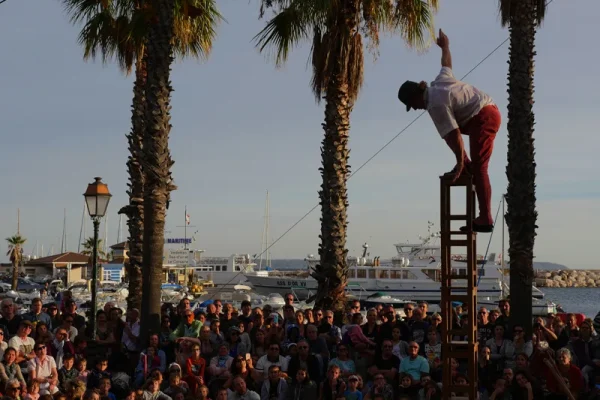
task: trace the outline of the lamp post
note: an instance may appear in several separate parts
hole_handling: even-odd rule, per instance
[[[92,261],[92,312],[90,318],[92,336],[91,340],[95,340],[96,334],[97,293],[97,278],[98,270],[97,263],[99,227],[101,218],[105,216],[110,199],[112,196],[109,191],[107,185],[103,183],[100,177],[96,177],[94,182],[89,184],[84,195],[89,214],[93,222],[94,231]]]

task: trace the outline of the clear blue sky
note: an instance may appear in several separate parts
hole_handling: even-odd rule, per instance
[[[259,252],[266,190],[271,192],[271,237],[276,238],[317,203],[323,107],[316,105],[309,89],[308,44],[297,49],[284,69],[279,70],[254,48],[250,38],[261,29],[256,2],[225,1],[218,4],[228,22],[222,24],[209,62],[179,61],[172,71],[173,86],[171,148],[176,163],[172,171],[180,190],[175,192],[167,223],[170,236],[181,236],[185,204],[198,231],[196,245],[211,255]],[[0,164],[3,175],[0,227],[3,238],[16,232],[17,208],[21,208],[21,231],[28,239],[25,250],[30,253],[36,244],[59,251],[64,207],[67,211],[68,249],[77,250],[84,189],[94,176],[102,176],[114,195],[109,212],[109,243],[117,241],[117,211],[126,201],[126,133],[129,129],[132,77],[124,77],[114,64],[84,63],[77,41],[78,27],[71,26],[58,1],[9,0],[0,6],[1,65],[0,84],[1,127],[3,136]],[[573,268],[599,266],[596,250],[600,218],[599,139],[597,123],[599,83],[598,70],[597,16],[600,11],[598,0],[580,0],[575,7],[568,0],[554,0],[537,39],[535,110],[539,229],[536,244],[537,260],[561,262]],[[349,181],[349,251],[355,255],[364,241],[370,242],[372,253],[387,257],[394,255],[392,244],[426,233],[427,220],[439,221],[438,175],[453,167],[453,158],[426,115]],[[405,112],[396,99],[397,87],[406,79],[432,81],[440,67],[437,47],[422,55],[409,50],[398,37],[384,37],[377,62],[367,55],[364,88],[351,117],[351,165],[356,169],[417,115]],[[498,23],[497,0],[442,0],[436,22],[450,37],[456,75],[460,77],[509,35]],[[490,169],[494,192],[494,209],[506,185],[506,85],[508,45],[504,46],[466,79],[492,96],[500,107],[504,118]],[[318,209],[271,249],[274,257],[298,258],[317,251],[320,213]],[[492,242],[492,251],[500,251],[499,231]],[[480,253],[485,251],[488,235],[479,240]]]

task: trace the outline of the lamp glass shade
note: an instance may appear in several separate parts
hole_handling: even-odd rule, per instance
[[[104,217],[106,213],[110,199],[112,196],[109,191],[107,185],[101,181],[101,178],[97,177],[94,183],[90,183],[84,195],[87,207],[90,217]]]

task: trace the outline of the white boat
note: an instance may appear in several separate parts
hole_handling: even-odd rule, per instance
[[[441,251],[439,241],[440,235],[436,232],[432,233],[430,223],[429,234],[416,243],[401,243],[395,245],[398,254],[388,262],[380,262],[378,257],[369,260],[368,245],[363,245],[362,257],[348,257],[349,271],[348,276],[349,286],[359,286],[367,297],[381,291],[395,298],[436,303],[441,302]],[[316,280],[310,276],[310,271],[318,262],[317,258],[310,256],[306,258],[307,266],[306,270],[286,271],[266,271],[262,270],[245,273],[246,278],[257,293],[266,294],[275,291],[289,291],[292,286],[299,297],[307,296],[309,292],[316,292],[317,286]],[[501,268],[495,261],[495,254],[490,254],[489,258],[478,257],[478,298],[482,301],[496,302],[507,294],[507,290]],[[461,255],[452,255],[453,274],[467,275],[466,257]],[[466,295],[466,282],[458,279],[453,287],[464,285]],[[534,291],[540,298],[544,295],[535,287]]]
[[[246,282],[245,273],[253,271],[256,264],[252,262],[250,255],[246,254],[233,254],[228,257],[202,257],[192,266],[188,267],[188,270],[193,270],[194,275],[200,280],[212,281],[215,286],[232,288],[236,285]]]

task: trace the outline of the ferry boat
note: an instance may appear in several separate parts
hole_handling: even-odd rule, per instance
[[[349,286],[360,287],[362,292],[367,296],[382,292],[397,298],[434,303],[441,302],[441,251],[439,243],[440,233],[432,233],[430,223],[428,235],[416,243],[404,243],[396,244],[397,255],[388,262],[383,262],[377,257],[368,259],[368,243],[363,245],[362,257],[348,257],[349,270],[348,275]],[[318,262],[317,258],[311,255],[306,258],[307,266],[306,270],[286,271],[274,271],[256,270],[243,274],[257,293],[266,294],[276,291],[286,291],[293,287],[296,295],[303,297],[316,292],[317,286],[316,280],[310,276],[310,271]],[[486,261],[483,256],[478,256],[478,300],[497,301],[508,293],[508,286],[505,284],[501,266],[496,263],[494,254],[490,254]],[[461,255],[452,255],[453,274],[467,275],[466,257]],[[459,287],[464,283],[466,295],[466,281],[458,280],[452,287]],[[534,287],[535,298],[543,298],[543,293]]]
[[[256,265],[248,254],[233,254],[228,257],[202,257],[187,269],[193,271],[195,277],[199,280],[211,281],[215,286],[222,287],[232,287],[246,281],[244,274],[253,271]]]

